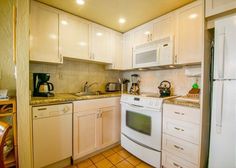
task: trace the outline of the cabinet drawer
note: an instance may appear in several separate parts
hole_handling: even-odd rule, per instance
[[[116,106],[120,106],[120,97],[113,97],[109,98],[103,98],[99,99],[85,100],[77,101],[73,102],[74,109],[74,113],[77,112],[82,112],[90,110],[102,108],[107,107]]]
[[[176,105],[164,104],[163,109],[163,113],[164,117],[169,118],[185,121],[190,122],[197,124],[201,123],[200,122],[200,109],[196,108],[187,107],[181,106]]]
[[[166,118],[164,118],[163,129],[164,133],[166,133],[168,134],[182,139],[196,144],[199,144],[199,125],[194,124],[182,121]]]
[[[163,135],[163,149],[182,158],[183,158],[188,161],[192,163],[197,164],[198,162],[199,146],[174,137],[164,134]]]
[[[162,156],[162,166],[165,168],[197,168],[197,165],[193,164],[178,157],[169,153],[164,150],[163,149]]]

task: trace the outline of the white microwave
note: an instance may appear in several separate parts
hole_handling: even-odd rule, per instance
[[[148,43],[142,44],[134,47],[133,54],[133,68],[145,68],[159,66],[169,65],[173,64],[173,48],[174,50],[173,43],[173,38],[172,36],[168,36],[168,37],[150,42]]]

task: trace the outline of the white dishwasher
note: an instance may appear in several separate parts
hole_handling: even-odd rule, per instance
[[[45,106],[33,107],[33,144],[34,164],[34,168],[40,168],[54,163],[63,160],[72,156],[72,103],[68,104],[64,104]]]

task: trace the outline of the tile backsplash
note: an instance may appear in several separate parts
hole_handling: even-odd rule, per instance
[[[78,61],[64,60],[64,63],[60,65],[54,64],[32,63],[30,63],[30,90],[33,91],[33,73],[50,73],[51,77],[50,78],[50,82],[54,84],[54,89],[55,93],[73,93],[77,92],[82,91],[84,85],[87,80],[90,83],[97,82],[98,84],[91,87],[91,91],[95,91],[99,90],[103,91],[105,90],[105,86],[107,82],[118,82],[119,77],[122,77],[120,72],[118,71],[110,71],[105,69],[104,65],[91,63],[81,62]]]
[[[172,94],[179,95],[186,95],[191,88],[193,83],[196,81],[196,77],[187,77],[185,74],[185,68],[175,69],[160,70],[142,71],[138,71],[138,70],[122,72],[118,71],[110,71],[105,69],[104,65],[93,63],[82,62],[78,61],[64,60],[64,64],[54,64],[34,63],[30,63],[30,90],[33,91],[33,73],[50,73],[51,77],[50,82],[54,84],[54,89],[55,93],[73,93],[78,92],[83,90],[83,87],[86,81],[90,83],[97,82],[98,84],[91,87],[90,90],[95,91],[99,90],[104,91],[107,82],[118,82],[118,78],[125,78],[130,79],[131,75],[135,73],[139,74],[141,78],[141,82],[140,86],[141,92],[151,92],[158,93],[158,87],[161,81],[166,80],[170,81],[172,85]],[[200,78],[198,78],[198,83],[200,86]]]
[[[133,73],[139,74],[141,79],[140,88],[141,92],[151,92],[158,93],[159,91],[158,87],[161,82],[161,81],[166,80],[170,81],[172,85],[172,94],[177,95],[186,95],[191,88],[192,88],[192,84],[196,81],[196,77],[187,77],[185,74],[185,68],[182,68],[178,69],[172,69],[162,70],[142,71],[132,71],[124,72],[123,77],[129,79],[130,79],[131,74],[135,74]],[[198,81],[199,87],[201,81],[200,77],[199,76]]]

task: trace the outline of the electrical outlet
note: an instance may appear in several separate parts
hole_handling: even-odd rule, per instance
[[[59,74],[59,79],[62,80],[63,80],[63,74],[64,73],[60,72],[59,72],[58,76]]]

